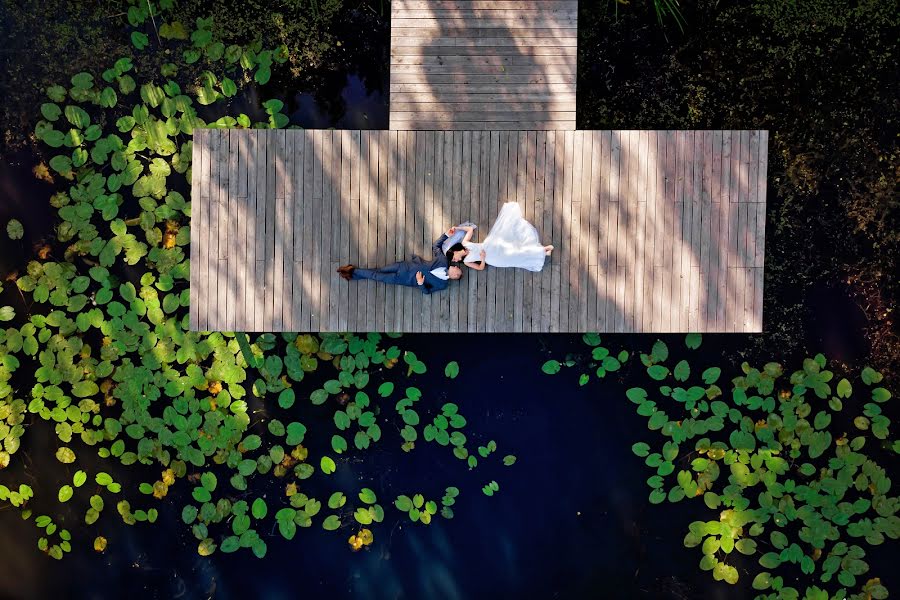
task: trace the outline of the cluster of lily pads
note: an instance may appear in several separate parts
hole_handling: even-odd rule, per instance
[[[761,598],[886,598],[887,591],[878,578],[867,578],[866,546],[876,546],[900,536],[899,498],[891,495],[891,479],[871,455],[900,453],[900,441],[890,441],[889,421],[882,409],[892,394],[880,384],[883,376],[867,366],[856,383],[843,376],[838,381],[821,354],[805,359],[798,369],[789,372],[779,363],[769,362],[760,369],[744,363],[738,376],[720,388],[722,371],[719,367],[693,368],[687,356],[673,363],[667,343],[658,340],[640,359],[653,386],[628,388],[626,396],[661,439],[658,443],[638,442],[631,449],[654,472],[647,480],[652,505],[700,498],[710,512],[708,519],[690,522],[684,540],[685,547],[701,549],[700,567],[718,580],[736,584],[745,568]],[[686,336],[687,349],[696,349],[702,341],[698,334]],[[735,560],[735,553],[753,558],[758,566],[747,568],[748,560]],[[807,587],[794,587],[800,577]]]
[[[551,359],[543,363],[542,370],[545,374],[554,375],[558,373],[564,368],[574,368],[580,371],[578,382],[579,386],[583,386],[589,383],[591,371],[599,379],[603,379],[610,373],[618,371],[629,360],[629,352],[623,349],[614,355],[610,349],[602,345],[602,340],[598,333],[591,332],[583,334],[582,339],[585,344],[591,348],[590,358],[586,359],[580,355],[574,354],[567,355],[563,361]]]
[[[0,330],[0,472],[12,463],[30,427],[52,427],[57,440],[56,460],[78,470],[56,489],[55,502],[78,507],[85,526],[95,532],[93,549],[106,550],[104,511],[112,505],[125,525],[157,521],[160,503],[174,490],[187,499],[180,516],[197,540],[200,555],[245,549],[262,558],[274,523],[285,540],[317,521],[324,530],[353,529],[348,542],[354,551],[373,543],[371,527],[386,518],[373,489],[335,490],[323,501],[307,494],[306,479],[325,478],[350,464],[346,457],[395,439],[405,452],[413,450],[419,438],[447,447],[471,469],[478,466],[459,406],[449,401],[432,415],[413,379],[428,372],[422,360],[392,343],[398,335],[201,333],[188,331],[189,230],[190,202],[177,189],[189,189],[193,130],[199,127],[286,127],[280,99],[263,102],[269,122],[253,123],[243,114],[204,121],[195,105],[216,106],[253,81],[263,85],[286,56],[284,49],[266,50],[259,41],[247,47],[225,45],[213,35],[211,20],[198,19],[195,30],[164,18],[171,1],[133,3],[127,14],[137,52],[150,46],[149,17],[176,62],[163,64],[157,72],[140,72],[140,61],[124,56],[99,74],[77,73],[67,86],[51,86],[34,133],[52,155],[48,161],[60,190],[50,199],[59,216],[54,248],[14,277],[28,310],[17,317],[12,307],[0,306],[0,321],[22,323]],[[38,529],[38,548],[57,560],[70,551],[76,523],[67,523],[25,483],[6,481],[0,485],[0,502],[13,506]],[[392,504],[413,521],[427,525],[435,515],[449,518],[460,489],[447,486],[440,505],[419,495],[398,497]],[[325,413],[336,427],[328,449],[307,446],[305,422]],[[117,463],[159,475],[128,488],[112,478]],[[188,64],[199,74],[195,80],[178,80]],[[455,361],[444,368],[448,379],[459,375]],[[388,407],[395,390],[402,390],[392,412]],[[32,514],[32,506],[41,499],[41,514]]]

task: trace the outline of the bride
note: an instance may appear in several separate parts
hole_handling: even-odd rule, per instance
[[[471,241],[475,228],[471,226],[459,226],[466,232],[461,244],[467,252],[462,258],[466,266],[478,270],[484,270],[488,264],[495,267],[514,267],[536,272],[542,270],[546,256],[551,256],[554,246],[541,244],[536,228],[523,217],[521,207],[515,202],[506,202],[489,232],[481,244]],[[452,257],[458,259],[460,253],[454,252]]]

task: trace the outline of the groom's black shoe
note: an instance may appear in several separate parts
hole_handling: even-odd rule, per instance
[[[355,269],[353,265],[348,264],[338,268],[337,271],[342,278],[348,281],[352,280],[352,275]]]

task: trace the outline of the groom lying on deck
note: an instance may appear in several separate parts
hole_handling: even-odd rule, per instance
[[[446,289],[450,280],[461,279],[463,270],[457,265],[449,266],[448,255],[460,257],[467,252],[458,244],[451,247],[445,255],[441,247],[453,231],[452,229],[437,239],[433,245],[433,258],[429,263],[415,255],[409,260],[396,262],[389,265],[374,269],[358,268],[349,264],[336,269],[344,280],[370,279],[387,284],[400,285],[412,287],[419,286],[425,295]]]

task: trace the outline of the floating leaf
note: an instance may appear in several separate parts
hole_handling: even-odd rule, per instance
[[[445,370],[445,376],[451,379],[453,379],[457,377],[459,373],[459,364],[455,361],[451,361],[446,365]]]
[[[690,349],[697,349],[701,345],[702,339],[702,335],[698,333],[688,333],[685,338],[685,345]]]
[[[646,457],[649,453],[649,445],[644,442],[639,442],[632,445],[632,451],[636,456],[641,457]]]
[[[336,470],[336,466],[335,462],[331,458],[327,456],[322,456],[320,463],[320,467],[323,473],[328,474],[332,474]]]
[[[544,373],[552,375],[558,373],[561,369],[561,362],[554,360],[547,360],[542,366],[542,370]]]
[[[71,499],[74,493],[72,486],[67,485],[63,485],[58,492],[58,500],[63,503]]]
[[[66,447],[59,447],[56,452],[56,457],[59,462],[66,464],[70,464],[74,462],[76,458],[75,454],[70,448]]]
[[[135,31],[131,33],[131,40],[133,44],[137,50],[142,50],[148,45],[149,41],[149,37],[145,34],[141,32]]]
[[[261,498],[256,498],[253,502],[251,508],[251,513],[255,519],[259,520],[264,519],[267,513],[268,509],[265,500]]]
[[[663,380],[667,376],[669,372],[668,368],[662,365],[654,365],[647,368],[648,375],[653,379],[658,381]]]

